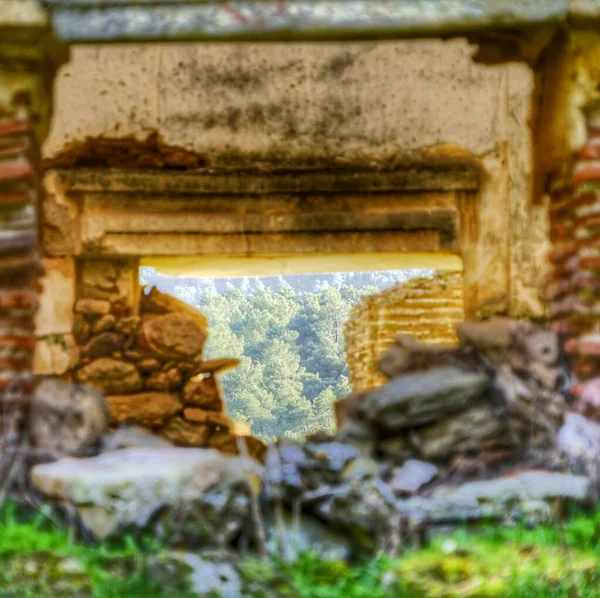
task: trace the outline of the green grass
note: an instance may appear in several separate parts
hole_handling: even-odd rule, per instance
[[[147,565],[147,556],[161,549],[151,541],[136,542],[128,536],[118,544],[89,545],[71,542],[68,532],[52,524],[43,513],[24,518],[14,503],[8,503],[0,512],[0,598],[56,598],[60,597],[127,598],[186,598],[186,587],[161,588],[159,584],[151,579]]]
[[[595,514],[575,514],[565,523],[528,530],[523,528],[488,528],[476,535],[459,530],[451,539],[439,540],[427,549],[409,552],[398,558],[380,557],[353,564],[323,560],[318,554],[305,553],[293,562],[247,558],[240,567],[246,588],[243,595],[252,598],[594,598],[600,598],[600,510]],[[160,552],[163,548],[150,539],[137,542],[128,536],[118,543],[94,545],[72,542],[67,531],[54,525],[42,514],[24,516],[13,504],[7,504],[0,512],[0,598],[171,598],[189,598],[184,582],[172,581],[162,586],[150,576],[148,564],[151,555]]]

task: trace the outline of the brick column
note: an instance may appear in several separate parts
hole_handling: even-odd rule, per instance
[[[6,10],[0,23],[0,177],[0,502],[5,491],[22,471],[19,461],[23,452],[17,450],[26,439],[27,408],[35,383],[32,371],[33,354],[35,346],[34,319],[38,304],[39,282],[42,270],[38,248],[38,208],[40,204],[41,184],[40,144],[48,129],[51,100],[51,85],[57,63],[55,49],[61,54],[60,48],[52,43],[46,16],[36,0],[5,0]]]
[[[565,351],[572,357],[574,370],[580,379],[585,380],[600,376],[600,104],[586,109],[587,142],[574,158],[567,176],[555,181],[551,195],[550,215],[553,249],[550,257],[553,267],[553,277],[548,292],[550,302],[549,309],[554,329],[565,338]]]

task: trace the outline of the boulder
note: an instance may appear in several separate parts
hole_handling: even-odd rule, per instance
[[[109,396],[107,400],[111,413],[113,422],[120,424],[137,423],[151,427],[156,427],[162,425],[170,418],[182,410],[183,405],[178,395],[173,393],[151,392],[146,392],[129,395]]]
[[[116,323],[116,329],[121,333],[127,336],[135,334],[138,330],[141,324],[141,318],[138,316],[126,316],[118,319]]]
[[[29,432],[32,444],[53,457],[66,456],[88,456],[98,449],[102,436],[105,432],[109,422],[109,413],[104,397],[92,388],[68,383],[58,379],[46,378],[38,385],[32,398],[29,419]]]
[[[165,437],[176,445],[181,446],[203,447],[207,445],[210,436],[212,432],[212,426],[205,424],[199,424],[187,421],[179,416],[176,416],[169,420],[159,431],[160,436]]]
[[[169,313],[149,319],[144,319],[138,335],[138,344],[144,349],[162,358],[176,360],[193,358],[202,354],[207,335],[206,331],[192,318],[180,313]]]
[[[78,344],[82,345],[86,343],[89,339],[91,332],[91,327],[89,322],[85,318],[82,314],[76,314],[74,318],[73,325],[73,334],[74,338]]]
[[[98,539],[114,536],[128,529],[144,530],[160,519],[162,529],[169,528],[173,530],[187,522],[187,513],[203,519],[204,527],[198,523],[190,528],[196,530],[196,539],[210,540],[209,536],[218,543],[224,536],[226,543],[241,522],[228,520],[219,514],[231,515],[231,509],[223,508],[243,495],[242,503],[247,506],[247,493],[249,488],[255,491],[259,488],[261,470],[255,461],[239,457],[227,457],[214,450],[167,448],[162,449],[128,449],[108,452],[96,457],[85,459],[65,458],[50,464],[38,465],[30,472],[33,485],[48,498],[60,500],[75,509],[85,527]]]
[[[93,359],[101,357],[106,357],[110,356],[115,352],[121,350],[125,339],[122,335],[112,332],[102,332],[102,333],[92,336],[84,346],[81,351],[83,357],[88,357]]]
[[[402,467],[393,468],[389,485],[396,494],[414,494],[419,491],[422,487],[430,483],[438,475],[438,468],[432,464],[425,462],[412,459],[408,459]]]
[[[302,447],[299,443],[284,438],[269,446],[265,458],[265,494],[268,499],[287,497],[297,499],[304,488],[304,483],[301,471],[308,466],[309,460]]]
[[[152,448],[156,449],[169,448],[174,446],[171,442],[154,434],[148,430],[139,426],[124,426],[118,428],[115,432],[105,435],[102,442],[102,452],[118,450],[130,448]]]
[[[141,390],[143,385],[142,379],[140,374],[136,367],[132,364],[111,358],[100,358],[86,365],[76,372],[75,376],[78,381],[82,383],[89,383],[105,395],[137,392]]]
[[[439,422],[422,428],[418,433],[419,441],[419,452],[425,459],[435,459],[444,458],[454,454],[480,450],[494,446],[507,447],[513,446],[517,443],[517,439],[513,439],[507,428],[507,421],[502,421],[489,406],[475,406],[455,415],[451,415]]]
[[[461,411],[481,398],[490,382],[487,376],[481,373],[462,370],[454,367],[440,367],[429,370],[400,376],[381,388],[366,394],[359,409],[366,419],[385,429],[392,431],[433,423],[450,413]]]

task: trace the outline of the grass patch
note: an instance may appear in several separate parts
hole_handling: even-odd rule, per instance
[[[546,526],[530,530],[523,528],[486,528],[476,535],[461,530],[451,538],[437,541],[427,549],[409,552],[398,558],[379,557],[355,564],[326,560],[316,553],[304,553],[293,562],[247,558],[239,565],[246,589],[242,595],[253,598],[600,598],[600,511],[595,514],[575,514],[563,525]],[[128,536],[118,543],[94,545],[72,542],[67,532],[55,525],[43,514],[23,515],[14,504],[7,504],[0,512],[0,598],[147,598],[187,598],[191,595],[184,580],[175,575],[173,581],[162,585],[150,576],[150,558],[164,549],[151,539],[136,542]]]

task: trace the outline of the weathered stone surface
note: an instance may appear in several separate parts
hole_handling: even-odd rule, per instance
[[[240,483],[256,484],[253,480],[259,471],[254,461],[238,457],[227,457],[213,450],[167,448],[163,449],[130,449],[107,452],[97,457],[86,459],[62,459],[54,463],[36,466],[30,474],[34,486],[47,497],[61,500],[74,506],[87,529],[99,539],[114,535],[132,526],[139,529],[145,528],[159,509],[167,507],[173,510],[174,517],[195,509],[204,511],[211,506],[203,504],[203,499],[210,491],[218,489],[230,499],[236,496],[228,492]],[[209,530],[215,532],[215,524],[220,523],[219,532],[227,536],[227,523],[214,519]]]
[[[169,313],[149,320],[144,319],[138,338],[139,345],[147,350],[167,359],[183,359],[192,358],[201,354],[207,337],[207,333],[191,317],[177,313]]]
[[[188,421],[203,424],[207,424],[216,428],[221,428],[227,431],[233,428],[233,421],[223,413],[211,411],[205,411],[199,408],[186,408],[184,411],[184,418]]]
[[[156,435],[146,429],[139,426],[121,426],[114,432],[104,436],[102,443],[102,452],[118,450],[129,448],[148,448],[157,449],[174,447],[172,443],[166,439]]]
[[[180,411],[183,407],[178,394],[155,392],[142,393],[118,396],[108,396],[107,400],[111,413],[113,421],[120,424],[137,423],[151,427],[157,427],[163,424],[171,417]]]
[[[264,460],[267,448],[265,444],[260,440],[249,435],[242,436],[233,434],[226,431],[218,431],[212,433],[208,442],[208,447],[218,450],[224,454],[237,455],[246,455],[256,459],[261,462]]]
[[[179,313],[189,317],[202,329],[207,330],[209,325],[208,321],[202,312],[194,307],[169,294],[160,292],[155,286],[148,291],[145,287],[143,291],[140,308],[142,313],[149,314],[149,313],[158,314]]]
[[[57,334],[38,338],[35,347],[33,362],[33,373],[42,376],[59,376],[67,373],[77,364],[79,357],[79,352],[75,340],[71,334]]]
[[[301,470],[308,465],[309,460],[300,444],[287,439],[280,439],[277,443],[269,446],[265,458],[265,493],[268,498],[280,498],[284,496],[297,497],[304,487]]]
[[[117,320],[116,325],[117,330],[123,334],[128,336],[136,333],[141,325],[141,318],[138,316],[128,316],[126,317],[122,317]]]
[[[441,486],[435,489],[432,499],[457,499],[476,500],[481,502],[506,503],[513,501],[560,499],[568,499],[581,502],[590,499],[590,481],[583,476],[545,471],[523,471],[510,476],[484,481],[471,482],[458,486]]]
[[[73,325],[73,334],[76,341],[81,345],[85,344],[89,339],[91,332],[91,325],[85,318],[82,314],[76,314],[74,318]]]
[[[406,461],[402,467],[394,468],[392,472],[392,476],[389,483],[393,491],[398,494],[413,494],[415,493],[434,479],[438,472],[438,468],[432,464],[421,461],[411,459]]]
[[[179,551],[163,554],[151,559],[151,577],[163,587],[172,588],[183,582],[188,591],[199,598],[209,596],[219,596],[219,598],[238,598],[243,596],[241,578],[233,563],[223,558],[224,554],[220,553],[213,558],[211,554]]]
[[[355,447],[338,442],[327,442],[319,444],[308,443],[304,446],[306,454],[317,461],[329,470],[336,473],[341,473],[349,463],[360,456],[359,450]]]
[[[574,406],[577,411],[589,417],[596,419],[600,418],[600,378],[594,378],[578,385],[574,388],[573,393],[576,398],[576,402]]]
[[[106,300],[96,299],[79,299],[75,305],[75,312],[83,314],[92,317],[99,317],[107,314],[110,312],[111,306],[110,302]]]
[[[100,358],[83,367],[77,371],[75,375],[77,380],[82,383],[88,383],[92,385],[105,395],[111,394],[130,393],[141,391],[143,383],[139,372],[136,367],[132,364],[110,358]]]
[[[457,335],[461,345],[472,345],[485,352],[490,349],[501,349],[505,350],[509,348],[513,342],[515,333],[520,324],[518,321],[508,318],[495,317],[483,322],[473,321],[466,321],[457,325]]]
[[[187,421],[180,417],[174,417],[167,422],[159,431],[159,435],[166,438],[178,446],[192,446],[201,447],[206,446],[212,431],[212,426],[205,424],[198,424]]]
[[[196,374],[214,374],[221,373],[239,366],[240,360],[236,358],[222,358],[220,359],[204,360],[196,370]]]
[[[139,300],[139,268],[137,260],[93,259],[95,260],[84,260],[81,264],[81,280],[82,292],[85,297],[115,301],[124,301],[130,307],[135,308]]]
[[[111,356],[113,353],[122,349],[124,338],[122,335],[112,332],[103,332],[91,337],[90,339],[81,350],[82,356],[92,358],[92,359]]]
[[[116,321],[116,317],[112,314],[106,314],[94,322],[92,326],[92,333],[97,334],[111,331],[115,327]]]
[[[429,423],[448,413],[459,411],[479,399],[489,384],[489,380],[484,374],[465,371],[451,367],[444,367],[422,372],[407,374],[394,379],[384,387],[366,394],[360,409],[367,419],[388,430],[397,430]]]
[[[212,376],[208,376],[199,380],[189,382],[184,386],[183,393],[183,399],[186,404],[196,406],[206,410],[219,411],[223,410],[223,401],[221,397],[220,389],[216,378]]]
[[[434,424],[424,427],[418,432],[419,438],[419,452],[424,458],[433,459],[447,457],[454,453],[485,449],[489,446],[510,446],[514,445],[507,433],[507,421],[501,421],[491,408],[484,406],[474,406],[459,414],[449,416]]]
[[[146,380],[145,383],[146,388],[162,391],[170,391],[179,389],[183,382],[180,370],[176,367],[172,367],[167,370],[161,371],[155,371],[150,374]]]
[[[377,446],[383,457],[397,463],[401,463],[410,458],[416,456],[416,450],[411,441],[408,435],[403,434],[380,440]]]
[[[565,453],[569,458],[572,464],[582,461],[583,463],[596,464],[600,458],[600,424],[590,420],[579,414],[573,413],[568,413],[565,418],[565,423],[559,431],[557,437],[557,447]]]
[[[158,359],[154,358],[144,358],[139,361],[136,365],[141,372],[146,373],[153,372],[161,368],[161,363]]]
[[[64,334],[72,332],[74,315],[73,308],[75,301],[75,271],[73,258],[46,258],[41,261],[45,271],[41,280],[42,292],[38,309],[35,318],[36,335],[41,336],[52,334]]]
[[[32,399],[29,421],[29,432],[32,444],[47,453],[49,457],[72,456],[86,456],[97,450],[109,422],[109,413],[103,396],[89,387],[70,384],[58,379],[46,378],[38,386]]]

